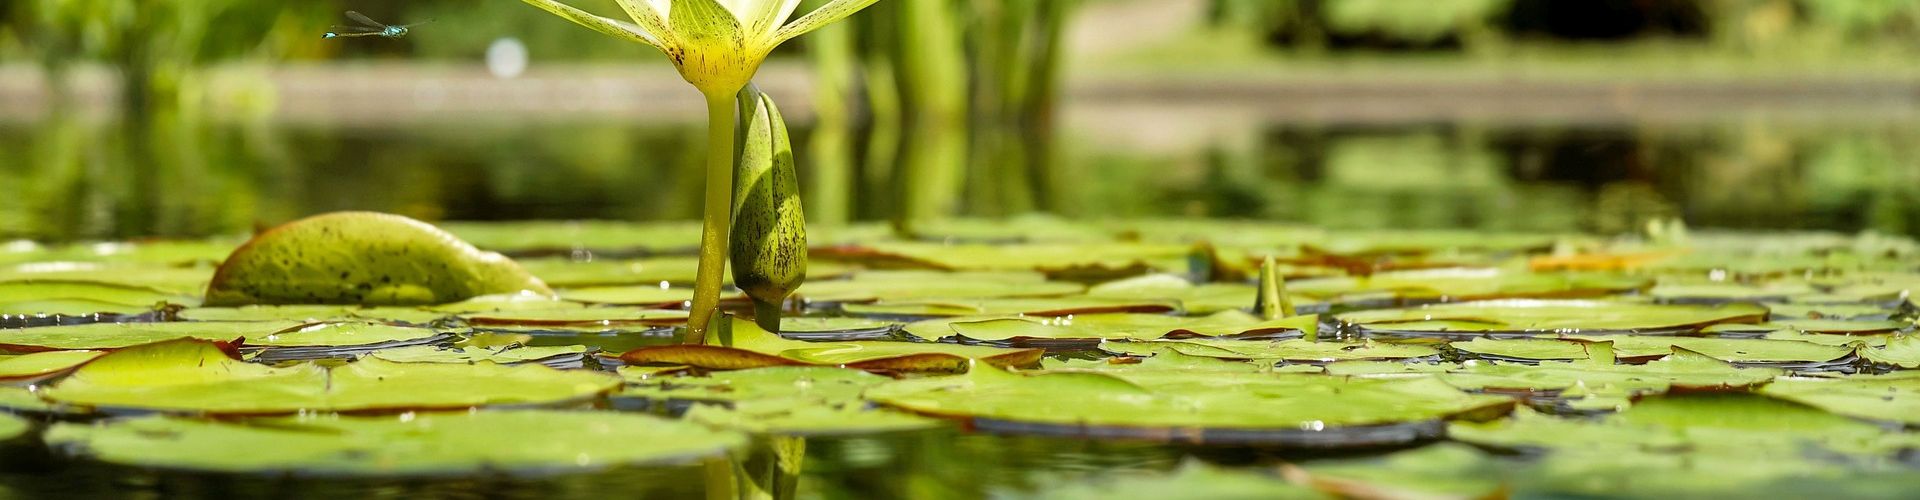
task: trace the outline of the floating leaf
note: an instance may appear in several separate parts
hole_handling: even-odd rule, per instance
[[[9,414],[0,414],[0,441],[5,441],[14,439],[23,435],[32,428],[32,423],[27,420],[20,417]]]
[[[1814,378],[1806,377],[1782,378],[1760,390],[1764,394],[1817,407],[1838,414],[1868,420],[1900,423],[1910,426],[1920,425],[1920,379],[1903,372],[1889,375],[1855,375],[1839,378]]]
[[[15,356],[0,356],[0,381],[13,381],[25,379],[34,379],[62,373],[104,354],[98,351],[48,351]]]
[[[93,360],[44,391],[41,396],[51,401],[82,406],[188,413],[264,415],[316,411],[376,411],[475,407],[500,404],[548,404],[582,399],[610,391],[620,385],[618,377],[600,373],[556,370],[538,365],[502,366],[484,362],[469,366],[426,363],[403,364],[368,358],[331,369],[308,363],[279,368],[243,362],[213,343],[193,340],[176,340],[123,349]]]
[[[1256,287],[1242,283],[1217,283],[1195,284],[1183,278],[1168,274],[1154,274],[1100,284],[1088,289],[1086,295],[1092,297],[1137,300],[1166,300],[1178,302],[1188,314],[1210,314],[1221,311],[1247,309],[1253,305],[1258,293]],[[1296,296],[1295,304],[1305,304],[1315,300],[1305,296]]]
[[[668,308],[684,308],[693,296],[693,288],[662,287],[655,285],[581,288],[561,291],[559,296],[566,300],[590,304],[622,305],[661,309]],[[722,296],[722,300],[740,301],[745,299],[743,295],[731,292]]]
[[[442,225],[445,230],[483,249],[514,254],[548,254],[571,255],[576,252],[618,254],[690,251],[699,245],[700,226],[699,222],[643,223],[604,221],[524,221],[526,222],[448,223]]]
[[[316,416],[224,421],[155,416],[109,421],[103,424],[57,424],[47,433],[48,444],[110,463],[176,470],[328,476],[392,476],[496,473],[506,471],[553,473],[596,470],[623,465],[681,462],[720,455],[745,445],[744,435],[710,430],[698,425],[645,415],[599,412],[533,411],[487,411],[479,412],[406,414],[399,417],[358,417]],[[501,431],[510,431],[512,443],[500,442]]]
[[[1907,369],[1913,369],[1920,368],[1920,338],[1913,335],[1900,335],[1889,337],[1883,347],[1862,349],[1858,351],[1862,357],[1874,363],[1895,366]]]
[[[585,356],[587,349],[584,345],[532,347],[523,346],[487,347],[448,347],[421,345],[377,350],[368,356],[398,363],[444,363],[471,364],[483,361],[501,364],[536,363],[552,365],[555,360],[572,359],[576,363]]]
[[[681,400],[723,404],[702,404],[693,406],[687,414],[688,419],[714,426],[764,433],[811,435],[868,433],[927,428],[938,425],[937,421],[887,410],[870,409],[858,398],[861,391],[892,379],[857,370],[826,367],[773,367],[710,374],[704,377],[651,377],[639,380],[622,394],[664,400]]]
[[[1568,340],[1535,338],[1527,339],[1479,339],[1451,344],[1455,349],[1481,355],[1520,360],[1571,360],[1588,358],[1587,344],[1593,342],[1612,342],[1612,356],[1624,359],[1647,359],[1667,356],[1677,347],[1730,362],[1741,363],[1786,363],[1825,362],[1845,358],[1853,353],[1852,347],[1825,345],[1788,340],[1740,339],[1720,338],[1611,336],[1575,338]]]
[[[1675,387],[1696,390],[1741,390],[1767,383],[1785,372],[1772,368],[1743,368],[1705,355],[1682,350],[1676,350],[1665,358],[1640,365],[1619,365],[1608,359],[1582,360],[1571,362],[1543,362],[1535,366],[1493,363],[1469,363],[1442,376],[1442,380],[1462,389],[1528,393],[1556,393],[1578,389],[1622,396],[1665,392]]]
[[[871,302],[876,300],[901,301],[936,299],[948,300],[1006,298],[1057,297],[1081,293],[1085,287],[1074,283],[1015,281],[1003,275],[959,274],[944,277],[919,273],[921,279],[906,279],[896,276],[862,273],[849,280],[807,282],[795,294],[805,300],[815,302]]]
[[[1415,308],[1352,312],[1335,316],[1342,323],[1358,325],[1365,331],[1422,334],[1443,334],[1451,332],[1468,332],[1476,334],[1507,334],[1600,333],[1619,332],[1664,333],[1677,330],[1691,330],[1722,323],[1757,323],[1766,319],[1768,310],[1758,305],[1739,303],[1716,306],[1664,305],[1623,302],[1576,300],[1499,300],[1493,301],[1433,305]]]
[[[197,304],[197,300],[189,296],[173,294],[153,288],[80,281],[52,281],[37,280],[0,282],[0,303],[13,303],[2,313],[13,314],[47,313],[44,311],[23,310],[21,304],[62,300],[116,306],[123,308],[150,309],[160,304]]]
[[[1607,275],[1561,274],[1532,274],[1485,268],[1444,268],[1386,272],[1366,276],[1295,281],[1288,284],[1289,294],[1302,295],[1330,301],[1342,301],[1385,293],[1402,300],[1428,301],[1437,300],[1465,302],[1498,299],[1595,297],[1637,289],[1649,284],[1645,279]]]
[[[1798,404],[1755,395],[1732,393],[1728,394],[1696,394],[1643,399],[1626,410],[1594,420],[1557,418],[1530,412],[1516,412],[1513,419],[1483,423],[1464,422],[1453,424],[1449,434],[1455,439],[1484,446],[1539,448],[1588,452],[1652,450],[1692,454],[1706,460],[1719,455],[1757,455],[1787,458],[1801,456],[1808,444],[1818,444],[1830,452],[1856,454],[1886,454],[1912,444],[1915,440],[1875,425],[1838,416]]]
[[[642,329],[681,325],[686,322],[687,312],[679,310],[658,310],[631,308],[610,308],[574,308],[519,310],[472,314],[463,317],[470,325],[496,331],[582,331],[589,332]]]
[[[930,320],[908,324],[906,332],[927,340],[955,337],[975,341],[1023,344],[1093,343],[1109,339],[1151,340],[1165,338],[1271,336],[1300,336],[1317,328],[1317,317],[1310,315],[1264,321],[1240,311],[1228,311],[1200,318],[1145,314],[1094,314],[1057,318],[1038,318],[1011,316],[989,317],[970,317]]]
[[[525,292],[551,295],[546,286],[511,260],[494,253],[484,252],[433,226],[409,218],[370,212],[343,212],[316,216],[279,226],[258,235],[227,258],[213,278],[206,292],[208,306],[307,304],[416,305],[455,302],[482,295]]]
[[[983,366],[962,375],[895,381],[867,390],[867,399],[922,414],[973,419],[976,426],[990,426],[993,421],[1011,423],[1004,429],[1090,436],[1149,438],[1196,441],[1314,442],[1313,436],[1348,428],[1434,421],[1468,413],[1498,411],[1509,401],[1502,397],[1464,394],[1432,378],[1368,379],[1303,375],[1238,374],[1229,372],[1112,374],[1083,372],[1018,374]],[[1416,432],[1376,438],[1389,443],[1417,439]]]
[[[1375,458],[1360,458],[1308,464],[1304,467],[1288,467],[1285,475],[1291,480],[1343,498],[1496,498],[1505,496],[1506,479],[1514,468],[1509,464],[1503,463],[1473,447],[1451,443],[1443,443]]]
[[[1292,363],[1321,363],[1356,360],[1391,360],[1433,357],[1441,354],[1438,350],[1425,346],[1364,341],[1358,342],[1319,342],[1303,339],[1272,341],[1215,339],[1185,339],[1187,340],[1123,341],[1102,341],[1099,348],[1110,353],[1144,355],[1160,348],[1170,349],[1185,355],[1230,359],[1280,360]]]
[[[947,316],[996,315],[1061,316],[1118,313],[1169,313],[1178,311],[1180,306],[1178,302],[1099,298],[1075,296],[1052,298],[958,299],[925,299],[875,302],[871,304],[844,304],[840,308],[848,314],[928,317]]]
[[[0,283],[83,283],[137,290],[147,290],[179,297],[190,297],[200,294],[211,279],[214,271],[211,267],[178,267],[167,265],[120,263],[41,262],[16,266],[10,270],[0,270]],[[231,248],[219,254],[224,256]]]
[[[911,242],[889,242],[821,249],[816,256],[822,259],[872,263],[954,271],[1037,271],[1056,277],[1091,277],[1105,279],[1142,274],[1149,271],[1185,269],[1189,246],[1177,244],[1116,243],[1080,244],[1024,244],[1002,245]]]
[[[247,346],[278,347],[332,347],[370,345],[412,341],[424,341],[445,335],[434,330],[355,322],[309,323],[285,321],[263,322],[179,322],[157,323],[101,323],[46,327],[0,332],[0,348],[20,352],[62,350],[113,349],[173,339],[190,338],[220,341],[232,341],[244,338]]]
[[[1017,349],[947,344],[871,341],[825,342],[818,343],[790,340],[768,333],[749,322],[733,318],[731,322],[731,334],[710,335],[710,345],[683,345],[644,347],[623,353],[620,357],[625,362],[639,364],[678,364],[712,369],[729,370],[775,366],[815,365],[848,367],[876,371],[962,371],[975,359],[999,366],[1026,366],[1037,362],[1043,351],[1038,349]]]
[[[1056,480],[1029,498],[1055,500],[1155,500],[1173,498],[1255,499],[1283,500],[1306,499],[1320,500],[1328,497],[1310,488],[1293,484],[1277,476],[1252,471],[1223,469],[1196,461],[1189,461],[1171,474],[1162,475],[1131,474],[1094,481],[1065,482]]]

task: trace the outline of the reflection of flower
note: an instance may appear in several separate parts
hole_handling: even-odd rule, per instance
[[[773,48],[788,40],[844,18],[872,4],[878,0],[833,0],[792,22],[788,22],[802,0],[617,0],[634,22],[630,23],[595,15],[553,0],[522,0],[527,3],[605,34],[650,45],[657,48],[670,57],[685,79],[706,94],[730,96],[744,87]]]

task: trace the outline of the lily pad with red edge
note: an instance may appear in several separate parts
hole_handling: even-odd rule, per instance
[[[658,417],[627,413],[520,410],[409,414],[402,416],[314,416],[228,420],[207,420],[160,416],[112,420],[97,424],[56,424],[46,435],[51,447],[109,463],[170,470],[231,473],[267,473],[279,476],[398,476],[492,474],[557,474],[595,471],[618,466],[685,463],[725,454],[746,444],[746,435]],[[507,446],[485,436],[497,435],[508,430],[521,445]]]
[[[122,349],[94,359],[40,392],[42,398],[55,403],[94,408],[192,414],[271,415],[307,412],[380,412],[441,409],[461,409],[492,405],[534,405],[576,402],[615,390],[622,383],[616,375],[584,371],[562,371],[538,365],[503,366],[488,362],[465,365],[422,363],[395,363],[377,359],[366,359],[330,368],[311,363],[273,367],[241,361],[235,353],[212,342],[182,339]]]
[[[963,375],[897,380],[866,390],[865,398],[910,412],[965,420],[975,427],[1003,432],[1053,434],[1092,438],[1149,439],[1187,442],[1250,443],[1312,447],[1374,446],[1409,443],[1434,437],[1429,427],[1455,417],[1487,418],[1506,413],[1513,403],[1507,397],[1466,394],[1430,377],[1395,379],[1372,379],[1308,375],[1222,372],[1069,372],[1011,373],[990,366],[979,366]]]
[[[1768,309],[1755,304],[1737,303],[1718,305],[1671,305],[1599,300],[1545,300],[1517,299],[1428,305],[1421,307],[1351,312],[1337,315],[1336,319],[1343,324],[1355,326],[1362,332],[1412,335],[1457,336],[1503,335],[1510,336],[1554,335],[1568,333],[1591,334],[1660,334],[1689,333],[1713,325],[1731,323],[1757,324],[1768,319]]]
[[[731,317],[728,330],[708,336],[709,345],[679,345],[644,347],[623,353],[618,357],[628,364],[675,364],[709,369],[732,370],[773,366],[836,366],[886,372],[963,372],[973,359],[999,366],[1031,366],[1045,353],[1040,349],[1019,349],[949,344],[876,341],[813,342],[789,340],[762,330],[750,321]]]

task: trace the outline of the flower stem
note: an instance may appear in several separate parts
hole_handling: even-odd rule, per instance
[[[718,305],[720,289],[725,280],[733,194],[735,126],[735,93],[714,93],[706,95],[709,117],[709,131],[702,235],[694,296],[692,301],[685,344],[700,344],[705,343],[706,331]]]

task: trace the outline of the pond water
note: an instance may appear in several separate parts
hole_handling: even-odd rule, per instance
[[[1599,278],[1558,274],[1559,269],[1622,271],[1594,262],[1675,257],[1667,242],[1585,240],[1486,241],[1474,236],[1370,232],[1383,229],[1472,229],[1492,233],[1638,234],[1646,221],[1680,217],[1693,227],[1920,235],[1920,121],[1717,117],[1675,122],[1521,121],[1258,122],[1199,130],[1182,120],[1121,130],[1084,124],[1067,129],[1048,162],[1012,181],[962,174],[948,184],[957,214],[992,218],[1025,207],[1104,222],[1183,217],[1291,221],[1333,230],[1274,236],[1230,226],[1191,229],[1214,237],[1240,236],[1253,243],[1221,245],[1251,255],[1283,240],[1303,312],[1340,313],[1465,298],[1610,298],[1623,303],[1728,304],[1659,314],[1695,315],[1764,301],[1771,309],[1681,322],[1546,329],[1655,339],[1676,329],[1705,335],[1711,323],[1754,328],[1710,332],[1714,340],[1796,339],[1790,350],[1751,352],[1746,344],[1615,344],[1623,367],[1654,359],[1692,363],[1670,394],[1617,392],[1613,383],[1528,390],[1489,383],[1474,394],[1514,395],[1579,427],[1559,444],[1557,431],[1483,436],[1465,445],[1428,434],[1373,446],[1260,445],[1266,434],[1100,439],[1031,435],[1037,430],[1095,433],[1117,427],[1031,424],[998,414],[930,429],[804,439],[804,459],[778,456],[795,444],[757,438],[737,460],[560,474],[491,473],[385,479],[179,472],[104,463],[44,444],[40,428],[75,417],[35,417],[36,430],[0,443],[0,497],[511,498],[700,498],[727,484],[769,485],[782,498],[920,498],[1067,497],[1053,488],[1165,477],[1198,462],[1360,496],[1402,493],[1376,484],[1461,495],[1516,492],[1523,498],[1634,494],[1908,496],[1915,485],[1911,403],[1919,392],[1894,366],[1920,366],[1894,339],[1911,335],[1916,308],[1906,299],[1917,266],[1910,248],[1879,252],[1877,237],[1734,235],[1701,238],[1698,259]],[[439,221],[600,219],[643,222],[688,221],[698,216],[702,131],[690,124],[613,122],[516,124],[486,120],[379,126],[159,122],[152,128],[76,119],[0,126],[0,166],[12,195],[0,198],[0,236],[51,242],[219,237],[211,250],[183,250],[196,271],[257,225],[333,210],[377,210]],[[1320,340],[1421,353],[1384,359],[1473,370],[1476,363],[1519,360],[1518,366],[1601,357],[1585,339],[1475,351],[1461,339],[1420,329],[1452,319],[1382,318],[1373,330],[1323,320]],[[1090,284],[1155,270],[1251,288],[1254,273],[1212,276],[1190,267],[1184,240],[1169,250],[1102,239],[1085,247],[1051,248],[1021,272],[1082,264],[1099,275],[1070,278]],[[1752,370],[1810,379],[1890,371],[1888,405],[1863,418],[1855,402],[1789,404],[1743,393],[1757,383],[1717,370]],[[858,220],[886,220],[910,191],[876,162],[849,171],[848,212]],[[454,230],[480,246],[525,256],[538,275],[570,265],[546,247],[504,248],[522,228],[477,225]],[[610,354],[673,341],[655,328],[650,336],[543,335],[532,346],[588,345]],[[1673,442],[1615,429],[1605,415],[1643,395],[1656,402],[1623,425],[1675,424]],[[1009,245],[1035,236],[1024,226],[987,224],[951,239]],[[581,260],[682,254],[685,240],[650,242],[634,252],[557,252]],[[618,398],[561,404],[561,408],[664,414],[680,411]],[[1049,368],[1126,351],[1097,342],[1050,352]],[[913,247],[886,250],[963,267],[1013,264]],[[1823,329],[1869,329],[1879,344],[1837,345],[1805,339]],[[845,279],[868,260],[853,251],[816,270],[816,283]],[[1113,250],[1145,268],[1108,269],[1082,261]],[[852,314],[857,297],[828,300],[814,314]],[[961,335],[939,343],[1008,346],[1008,338]],[[1767,431],[1808,437],[1739,448]],[[1546,321],[1598,321],[1575,309],[1555,309]],[[1767,323],[1788,319],[1855,321],[1840,327]],[[1425,267],[1474,268],[1467,276],[1418,274]],[[1340,281],[1347,272],[1374,275],[1378,287]],[[983,310],[1041,306],[1014,301],[979,303]],[[1199,314],[1203,298],[1181,294],[1184,312]],[[193,312],[199,287],[171,299]],[[923,318],[917,313],[875,309],[876,318]],[[1256,497],[1301,494],[1269,483]],[[1595,260],[1554,261],[1564,247]],[[1609,462],[1610,439],[1634,451]],[[1232,295],[1224,309],[1244,309],[1250,296]],[[1279,367],[1312,370],[1321,364],[1282,360]],[[1298,480],[1294,466],[1307,467],[1322,481]],[[135,137],[163,138],[122,154]],[[0,254],[0,265],[37,262]],[[1716,465],[1751,451],[1759,459]],[[1870,349],[1896,361],[1865,360]]]

